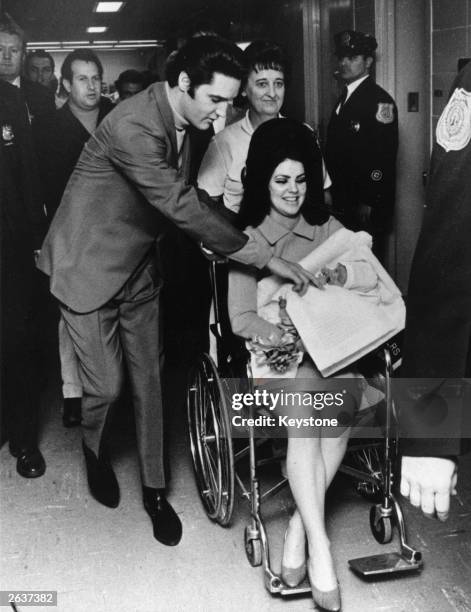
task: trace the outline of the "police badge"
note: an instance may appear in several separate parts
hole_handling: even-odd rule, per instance
[[[471,93],[461,88],[455,90],[443,112],[438,122],[436,130],[436,135],[437,143],[444,148],[446,152],[452,151],[458,151],[466,147],[471,139]]]
[[[394,120],[394,105],[390,103],[378,103],[378,107],[377,112],[375,117],[378,122],[385,124],[391,124]]]
[[[12,126],[8,124],[3,124],[2,127],[2,139],[6,146],[12,144],[13,138],[14,140],[14,135]]]

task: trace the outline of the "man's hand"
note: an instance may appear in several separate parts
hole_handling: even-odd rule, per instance
[[[421,507],[423,513],[430,518],[436,515],[439,520],[444,521],[448,518],[450,503],[450,495],[456,495],[457,473],[457,465],[452,459],[433,457],[420,457],[402,456],[400,491],[403,496],[409,499],[411,504],[416,507]]]
[[[290,262],[278,257],[272,257],[272,259],[268,262],[267,267],[270,271],[272,273],[283,278],[290,280],[294,283],[293,289],[301,295],[305,294],[310,283],[319,288],[322,288],[323,283],[312,274],[300,266],[298,263]]]

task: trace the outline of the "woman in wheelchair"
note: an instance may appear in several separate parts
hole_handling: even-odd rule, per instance
[[[324,205],[323,194],[322,159],[313,132],[305,125],[289,119],[273,119],[263,124],[255,131],[250,144],[244,178],[244,194],[239,215],[240,225],[258,240],[271,246],[275,255],[297,262],[343,226],[329,215]],[[328,610],[340,610],[340,595],[335,567],[325,526],[324,509],[326,492],[336,473],[346,450],[349,428],[339,428],[336,436],[321,430],[316,436],[300,437],[288,426],[287,473],[296,506],[285,535],[282,565],[282,580],[291,587],[299,584],[308,574],[315,603]],[[276,347],[282,342],[284,329],[262,318],[257,313],[257,284],[261,277],[257,270],[232,266],[229,273],[228,307],[233,332],[247,340]],[[321,375],[310,358],[305,356],[298,369],[296,379],[315,379],[322,389]],[[313,416],[312,406],[295,410],[304,413],[289,416]],[[343,377],[355,377],[355,374],[342,372]]]

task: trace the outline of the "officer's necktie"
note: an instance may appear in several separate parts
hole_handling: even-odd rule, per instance
[[[344,105],[348,95],[348,90],[347,86],[344,86],[340,97],[338,109],[338,112],[340,112]]]

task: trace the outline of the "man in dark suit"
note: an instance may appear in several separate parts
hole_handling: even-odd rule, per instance
[[[470,384],[466,379],[471,378],[471,244],[469,238],[471,227],[471,210],[469,206],[471,187],[471,63],[459,73],[452,87],[451,96],[437,124],[427,195],[427,203],[421,231],[412,264],[408,292],[402,375],[412,389],[418,386],[426,390],[417,401],[407,401],[401,408],[402,424],[407,436],[402,442],[402,469],[401,492],[429,516],[437,515],[442,521],[448,516],[450,499],[457,482],[457,456],[471,448]]]
[[[334,212],[346,227],[355,231],[362,230],[368,231],[373,237],[373,250],[380,259],[384,259],[386,238],[391,228],[395,194],[396,157],[398,142],[398,121],[396,105],[390,95],[375,83],[370,75],[377,45],[374,37],[353,31],[345,31],[335,35],[335,52],[338,59],[338,75],[344,86],[342,93],[333,110],[327,131],[326,154],[327,167],[333,183],[332,190]]]
[[[84,450],[90,491],[97,500],[111,508],[119,504],[119,487],[106,454],[104,442],[109,422],[110,409],[120,393],[125,363],[132,387],[143,492],[144,506],[151,518],[156,539],[167,545],[177,545],[181,536],[181,523],[165,496],[160,365],[161,360],[159,303],[162,280],[159,245],[167,224],[172,222],[210,249],[249,265],[266,266],[273,272],[292,279],[299,290],[306,289],[310,277],[298,266],[272,256],[270,249],[260,248],[253,240],[237,230],[210,206],[210,196],[189,185],[187,179],[190,167],[187,127],[191,124],[198,129],[207,129],[225,110],[225,105],[237,95],[243,71],[242,53],[235,45],[217,37],[206,37],[192,40],[179,50],[167,73],[167,82],[153,84],[145,91],[120,104],[103,121],[84,149],[68,184],[41,251],[39,266],[50,278],[51,291],[57,298],[80,360],[84,395],[82,407],[83,417]]]
[[[111,101],[101,95],[101,86],[103,74],[102,64],[95,53],[87,49],[80,49],[67,54],[61,68],[62,81],[69,94],[68,101],[59,109],[45,117],[33,121],[33,134],[38,157],[43,197],[49,220],[51,221],[58,207],[68,181],[85,144],[102,120],[114,107]]]
[[[23,95],[26,101],[30,118],[39,117],[43,116],[55,110],[54,92],[38,84],[21,77],[21,72],[25,53],[26,43],[23,30],[7,15],[3,15],[0,19],[0,79],[4,80],[21,89]]]
[[[24,75],[26,79],[32,82],[35,82],[55,92],[57,88],[57,80],[54,73],[55,63],[51,54],[41,48],[33,51],[29,51],[26,55],[24,61]]]
[[[66,56],[61,68],[62,81],[69,94],[68,102],[58,110],[33,122],[33,132],[39,167],[43,200],[50,223],[57,209],[69,179],[85,144],[101,121],[113,107],[111,101],[101,95],[103,68],[98,56],[89,49],[80,49],[72,52]],[[78,372],[78,364],[70,337],[61,318],[59,325],[59,349],[63,386],[63,422],[66,427],[72,427],[80,424],[82,388]]]
[[[1,342],[2,440],[4,432],[9,440],[10,452],[17,460],[17,470],[20,475],[29,478],[41,476],[45,470],[45,463],[37,445],[39,397],[39,386],[35,350],[36,331],[33,321],[34,310],[36,306],[37,272],[34,265],[34,251],[39,249],[44,234],[45,220],[41,206],[28,117],[26,107],[18,89],[0,79],[0,193],[1,215]]]

